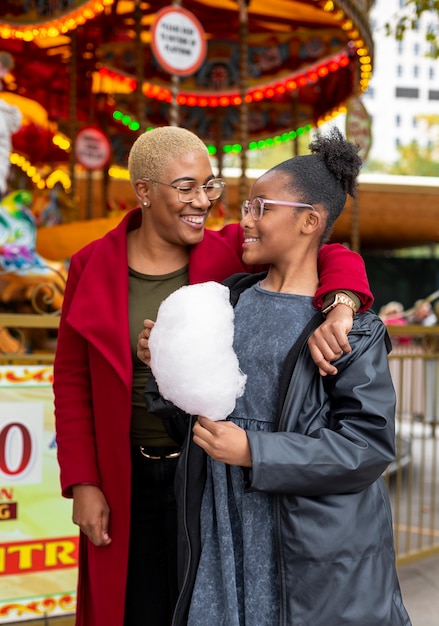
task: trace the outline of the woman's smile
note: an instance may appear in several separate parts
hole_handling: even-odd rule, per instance
[[[207,213],[186,215],[187,214],[180,215],[181,221],[188,225],[192,228],[200,229],[204,228],[205,223],[208,215],[207,211]]]
[[[245,235],[243,244],[244,246],[252,244],[257,242],[260,239],[257,237],[252,236],[248,235]]]

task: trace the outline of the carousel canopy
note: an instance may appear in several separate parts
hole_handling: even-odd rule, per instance
[[[153,27],[163,3],[157,0],[58,0],[3,0],[0,5],[0,65],[7,54],[13,63],[4,77],[2,97],[17,96],[17,104],[28,116],[15,140],[15,148],[32,162],[69,160],[68,149],[81,126],[97,125],[110,137],[113,162],[125,166],[127,151],[139,130],[170,123],[171,116],[178,110],[178,123],[198,133],[212,149],[224,152],[287,140],[339,112],[351,96],[359,94],[367,88],[372,69],[373,47],[368,18],[371,0],[210,0],[187,0],[173,3],[192,13],[201,25],[206,43],[205,59],[193,74],[176,77],[159,63],[153,51]],[[28,117],[32,101],[47,111],[47,119]],[[67,141],[53,146],[53,140],[60,135]],[[246,131],[243,135],[244,108]]]

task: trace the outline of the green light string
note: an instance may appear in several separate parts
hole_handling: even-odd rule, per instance
[[[306,133],[310,132],[312,128],[311,123],[293,130],[273,137],[250,142],[248,145],[248,150],[252,151],[271,147],[293,140],[298,137],[302,136]],[[113,112],[113,118],[125,126],[131,131],[136,132],[140,129],[140,123],[120,111]],[[226,154],[236,154],[241,152],[243,148],[240,144],[228,144],[223,146],[223,152]],[[215,155],[217,151],[216,147],[212,145],[207,145],[209,155]],[[154,127],[147,127],[145,132],[151,131]]]

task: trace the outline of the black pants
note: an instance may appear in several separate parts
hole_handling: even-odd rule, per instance
[[[130,543],[124,626],[169,626],[177,597],[176,547],[177,539],[176,504],[174,494],[174,476],[178,459],[151,460],[142,456],[138,447],[132,447],[132,491]]]

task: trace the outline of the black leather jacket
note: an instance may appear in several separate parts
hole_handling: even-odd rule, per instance
[[[247,433],[252,455],[252,469],[243,473],[248,489],[270,492],[274,497],[274,512],[281,594],[280,626],[409,626],[410,620],[403,605],[395,568],[391,513],[386,486],[380,476],[395,456],[394,414],[395,396],[388,366],[389,337],[381,320],[372,311],[356,315],[349,339],[353,351],[337,361],[338,375],[320,377],[305,342],[293,371],[288,356],[284,365],[279,402],[277,431],[269,434],[253,431]],[[176,476],[176,491],[179,514],[179,581],[181,591],[172,626],[185,626],[200,553],[199,513],[205,480],[206,457],[204,451],[192,442],[191,431],[193,418],[173,413],[174,438],[179,420],[186,437]],[[231,289],[231,299],[234,304],[241,292],[262,276],[238,275],[226,281]]]

